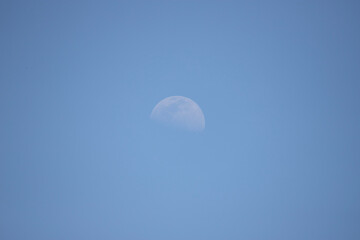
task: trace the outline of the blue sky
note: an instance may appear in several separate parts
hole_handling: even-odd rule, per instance
[[[360,239],[360,66],[360,4],[354,1],[172,1],[0,1],[0,238],[8,240],[23,239],[134,239],[138,240],[187,239],[295,239]],[[205,115],[207,129],[200,133],[185,132],[156,125],[150,119],[151,110],[161,99],[175,95],[189,97],[199,104]]]

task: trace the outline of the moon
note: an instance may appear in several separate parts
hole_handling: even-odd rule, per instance
[[[179,128],[190,131],[203,131],[205,128],[205,118],[203,113],[201,109],[198,104],[191,99],[186,97],[180,96],[170,96],[160,101],[153,109],[150,118],[155,121],[160,123],[166,125]]]

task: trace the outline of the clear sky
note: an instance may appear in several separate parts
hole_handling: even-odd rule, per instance
[[[174,1],[19,1],[1,0],[0,5],[0,240],[118,239],[125,240],[290,240],[360,240],[360,1]],[[201,108],[206,120],[206,129],[201,133],[187,132],[157,125],[150,120],[151,109],[163,98],[176,95],[192,98]]]

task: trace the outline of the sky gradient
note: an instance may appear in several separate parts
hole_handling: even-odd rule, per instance
[[[356,1],[75,1],[4,1],[0,6],[0,239],[9,240],[88,239],[165,240],[240,240],[288,239],[297,240],[360,240],[360,3]],[[188,132],[155,124],[150,119],[151,111],[161,99],[178,95],[193,99],[201,108],[207,121],[204,132]]]

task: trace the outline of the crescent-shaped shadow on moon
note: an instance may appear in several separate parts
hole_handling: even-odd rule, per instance
[[[156,105],[152,111],[151,115],[151,119],[162,124],[171,126],[183,129],[190,131],[203,131],[205,128],[205,119],[202,111],[200,107],[194,101],[189,98],[181,96],[172,96],[166,98],[162,100]]]

